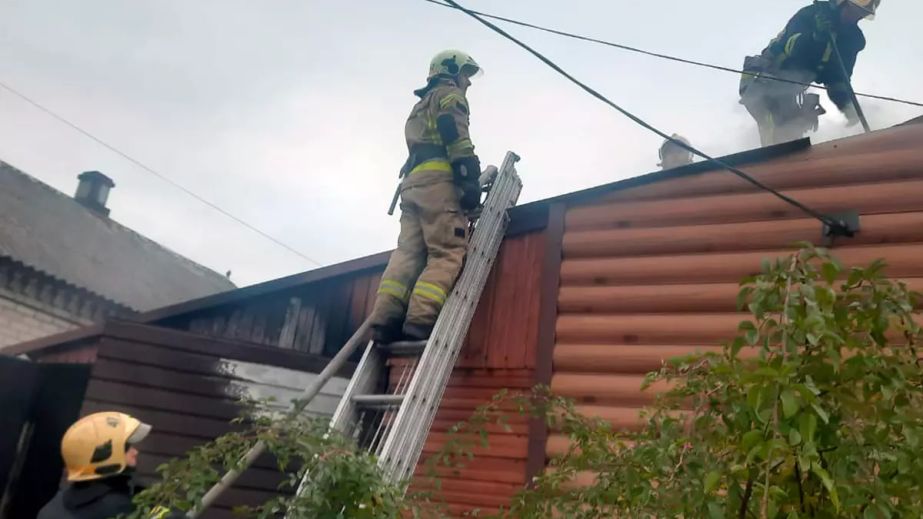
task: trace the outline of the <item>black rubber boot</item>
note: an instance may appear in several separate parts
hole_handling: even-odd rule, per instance
[[[393,323],[395,324],[381,325],[372,325],[372,340],[377,343],[382,344],[388,344],[402,340],[402,335],[400,323]]]
[[[423,325],[409,322],[404,324],[403,331],[404,336],[407,340],[418,341],[427,340],[430,336],[434,325]]]

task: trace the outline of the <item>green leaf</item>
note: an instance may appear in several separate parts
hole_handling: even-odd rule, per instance
[[[755,412],[761,407],[762,401],[762,386],[758,386],[754,385],[748,391],[747,399],[747,403],[750,407]]]
[[[798,430],[792,428],[789,432],[789,445],[796,446],[800,444],[802,440],[801,435]]]
[[[741,445],[745,451],[748,451],[754,447],[758,443],[763,440],[764,435],[761,431],[755,430],[751,430],[744,434],[741,441]]]
[[[715,471],[710,471],[706,476],[704,482],[704,490],[706,494],[712,492],[717,486],[720,480],[720,474]]]
[[[815,402],[811,404],[812,407],[817,414],[817,415],[825,424],[829,424],[829,416],[825,410],[823,409]]]
[[[742,310],[746,308],[749,299],[753,291],[753,287],[746,286],[741,289],[738,294],[737,299],[737,309]]]
[[[781,393],[780,397],[782,404],[784,417],[789,418],[797,413],[799,406],[795,393],[791,389],[786,389]]]
[[[813,463],[810,470],[819,478],[824,486],[830,494],[830,498],[837,510],[840,510],[840,505],[838,493],[830,474],[822,467],[818,463]]]
[[[847,280],[847,285],[855,285],[864,277],[864,273],[861,269],[853,267],[851,270]]]
[[[809,442],[813,442],[817,427],[817,417],[813,414],[806,413],[799,417],[799,432],[803,440]]]

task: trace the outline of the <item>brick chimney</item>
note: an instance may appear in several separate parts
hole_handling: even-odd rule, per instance
[[[106,206],[108,198],[109,192],[115,185],[112,179],[98,171],[88,171],[78,175],[79,183],[74,198],[79,203],[89,209],[103,216],[108,216],[110,211]]]

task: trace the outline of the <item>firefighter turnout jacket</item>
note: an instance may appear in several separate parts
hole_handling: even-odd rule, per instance
[[[866,47],[866,40],[862,31],[857,24],[841,24],[838,12],[829,1],[818,1],[799,10],[777,37],[773,39],[762,53],[762,57],[769,68],[767,72],[778,71],[805,71],[813,74],[813,81],[827,86],[829,98],[841,111],[845,111],[851,102],[848,85],[859,53]],[[831,33],[836,40],[848,78],[844,76],[831,41]]]
[[[405,134],[409,155],[402,172],[412,184],[414,173],[422,171],[441,171],[451,174],[452,170],[451,164],[462,159],[474,157],[474,146],[469,135],[469,113],[468,102],[462,89],[450,78],[435,77],[423,88],[414,92],[421,98],[413,108],[405,126]]]

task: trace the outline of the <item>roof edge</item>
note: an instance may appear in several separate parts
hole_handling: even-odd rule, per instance
[[[661,181],[725,169],[707,160],[667,170],[659,171],[619,180],[605,184],[528,203],[516,207],[511,210],[511,216],[534,209],[534,205],[557,203],[574,204],[584,202],[611,192],[645,185]],[[774,159],[808,149],[812,144],[810,138],[805,138],[766,147],[752,149],[717,158],[728,165],[735,166]]]
[[[923,124],[923,115],[916,117],[904,122],[895,125],[896,127],[913,125],[916,124]]]
[[[263,364],[315,373],[320,372],[330,361],[329,357],[261,344],[196,333],[154,325],[119,319],[111,319],[104,323],[18,345],[16,355],[26,354],[33,358],[42,354],[55,353],[79,346],[88,339],[105,338],[139,342],[173,350],[199,353],[217,348],[232,357],[251,357],[251,361]],[[354,362],[349,362],[336,375],[350,377],[357,366]],[[144,336],[139,340],[139,334]]]
[[[231,304],[243,299],[264,295],[278,291],[297,287],[309,283],[371,269],[386,265],[392,251],[386,251],[351,260],[272,280],[200,298],[153,310],[138,315],[138,321],[144,323],[153,323],[164,320],[177,315],[191,312],[209,307]]]
[[[122,314],[131,315],[137,314],[137,310],[129,306],[90,289],[73,283],[37,267],[17,259],[15,257],[5,254],[0,254],[0,265],[5,263],[34,275],[42,278],[46,281],[59,284],[63,288],[72,292],[82,297],[96,301],[101,304],[113,308]],[[2,287],[2,281],[0,281],[0,287]]]
[[[82,327],[16,344],[0,349],[0,355],[12,356],[16,356],[24,354],[29,355],[32,353],[58,346],[64,348],[70,344],[90,338],[102,334],[105,327],[105,322]]]

